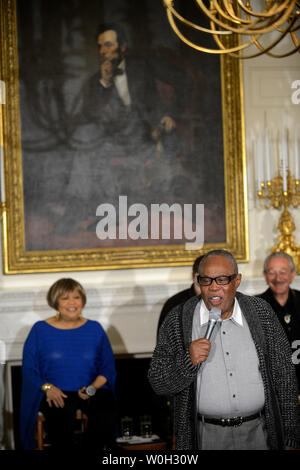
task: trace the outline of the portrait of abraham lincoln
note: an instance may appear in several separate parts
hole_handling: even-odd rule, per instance
[[[19,79],[25,246],[27,251],[59,250],[176,244],[182,244],[185,240],[99,239],[96,232],[98,222],[97,207],[102,204],[110,204],[117,209],[120,196],[127,196],[128,206],[139,203],[150,209],[151,204],[204,204],[204,234],[206,243],[223,243],[226,239],[221,80],[219,57],[194,51],[179,40],[170,28],[162,0],[90,0],[86,3],[82,0],[16,0],[18,39]],[[186,16],[192,19],[195,13],[191,2],[179,2]]]

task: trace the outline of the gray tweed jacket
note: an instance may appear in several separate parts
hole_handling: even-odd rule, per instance
[[[265,414],[266,428],[268,435],[268,444],[271,449],[282,449],[285,445],[300,448],[300,433],[297,388],[295,372],[291,359],[291,349],[285,334],[275,314],[268,303],[261,299],[237,292],[236,296],[242,311],[248,323],[257,352],[265,391]],[[197,449],[196,405],[195,394],[197,367],[192,364],[189,354],[189,345],[192,340],[192,326],[194,310],[200,297],[193,297],[186,302],[176,307],[169,313],[161,327],[157,344],[150,365],[148,376],[151,386],[158,395],[174,395],[174,423],[176,443],[176,449],[191,450]]]

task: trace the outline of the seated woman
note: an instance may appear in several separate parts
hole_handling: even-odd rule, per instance
[[[53,449],[71,449],[74,445],[74,428],[77,408],[88,415],[88,424],[84,439],[84,447],[93,451],[101,451],[104,446],[111,448],[115,443],[116,420],[116,406],[114,393],[116,376],[114,355],[106,334],[99,323],[81,316],[82,310],[86,302],[86,295],[82,286],[76,280],[63,278],[54,283],[50,288],[47,295],[48,305],[58,311],[56,315],[34,324],[25,342],[23,353],[21,411],[21,441],[24,449],[33,449],[34,433],[38,410],[42,411],[46,419],[48,436]]]

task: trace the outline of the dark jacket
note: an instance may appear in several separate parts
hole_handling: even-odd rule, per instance
[[[278,303],[275,298],[270,288],[269,287],[266,291],[256,297],[262,298],[267,301],[275,312],[279,320],[286,332],[289,339],[292,341],[293,339],[300,339],[298,336],[294,338],[293,334],[293,330],[299,329],[300,321],[300,291],[293,289],[289,289],[289,294],[287,302],[284,307],[289,308],[290,305],[292,309],[291,314],[291,318],[289,323],[285,322],[283,317],[284,316],[280,314],[285,310]],[[285,313],[289,313],[287,310]],[[293,317],[293,313],[295,314]]]
[[[283,328],[289,340],[292,351],[292,360],[295,366],[298,385],[298,393],[300,393],[300,350],[299,346],[300,336],[300,291],[293,289],[289,289],[289,295],[286,303],[283,307],[277,302],[270,288],[269,288],[257,297],[264,299],[270,304]]]
[[[184,290],[177,293],[169,298],[165,303],[161,311],[158,323],[157,330],[157,338],[158,336],[159,330],[164,320],[169,312],[175,307],[181,304],[186,302],[187,300],[196,295],[194,288],[194,287],[193,283],[190,288]]]

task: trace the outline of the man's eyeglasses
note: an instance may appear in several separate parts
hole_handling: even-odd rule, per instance
[[[218,285],[227,285],[238,275],[236,274],[231,274],[233,275],[224,276],[226,275],[220,276],[218,276],[214,278],[202,276],[199,275],[197,278],[198,284],[201,286],[207,286],[211,285],[214,280],[217,284]]]

